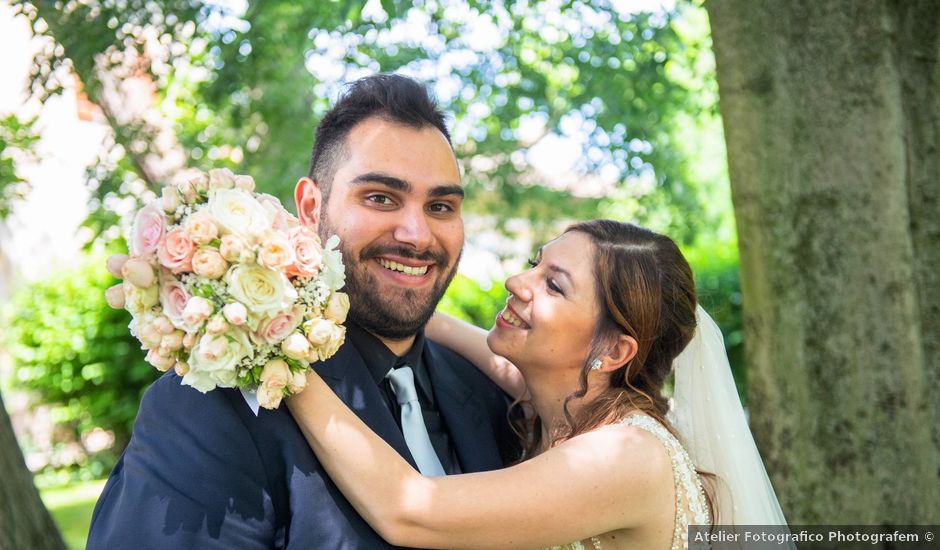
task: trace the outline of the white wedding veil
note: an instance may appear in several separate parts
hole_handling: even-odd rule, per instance
[[[751,433],[736,389],[719,327],[699,305],[697,311],[697,328],[693,338],[686,348],[675,360],[675,388],[670,419],[680,436],[697,468],[716,475],[719,479],[716,489],[716,497],[718,516],[715,525],[787,525]]]

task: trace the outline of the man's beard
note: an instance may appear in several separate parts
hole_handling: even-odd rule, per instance
[[[415,335],[429,320],[455,274],[459,263],[459,256],[448,273],[444,271],[450,263],[448,254],[445,250],[428,251],[418,254],[408,247],[391,245],[375,245],[367,247],[356,254],[345,247],[345,241],[340,240],[339,250],[342,254],[346,270],[345,291],[350,299],[349,319],[376,336],[393,340],[401,340]],[[384,254],[423,261],[431,261],[439,275],[430,291],[419,291],[409,288],[395,287],[389,290],[380,290],[377,278],[366,266],[366,262],[372,261]],[[332,232],[324,215],[320,224],[320,235],[324,242]]]

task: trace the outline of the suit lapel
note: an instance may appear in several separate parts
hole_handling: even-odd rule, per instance
[[[342,346],[334,356],[327,360],[311,365],[343,402],[361,418],[366,425],[389,444],[417,470],[416,464],[399,429],[363,359],[355,347],[348,343]]]
[[[446,424],[463,471],[472,472],[498,469],[503,466],[500,456],[499,448],[484,404],[474,395],[472,390],[459,376],[456,369],[448,363],[432,343],[428,342],[426,349],[426,362],[433,387],[437,404]]]

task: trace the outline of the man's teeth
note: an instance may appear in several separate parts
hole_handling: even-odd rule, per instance
[[[428,266],[414,267],[408,266],[392,261],[381,259],[378,261],[384,268],[415,276],[420,276],[426,274],[428,270]]]
[[[501,315],[502,319],[511,325],[520,328],[529,328],[527,324],[520,319],[514,315],[507,309],[504,309]]]

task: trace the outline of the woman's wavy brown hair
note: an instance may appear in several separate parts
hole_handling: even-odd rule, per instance
[[[664,384],[672,369],[673,361],[692,339],[696,326],[697,297],[692,270],[677,246],[670,238],[635,225],[603,219],[575,223],[564,231],[586,234],[594,244],[597,295],[600,314],[589,353],[580,373],[580,388],[566,398],[564,408],[566,425],[551,435],[550,446],[603,425],[614,423],[631,411],[640,411],[656,419],[672,433],[678,435],[666,418],[670,406],[663,392]],[[586,396],[592,360],[604,356],[621,333],[636,339],[638,349],[635,356],[610,374],[609,384],[595,399],[583,404],[575,416],[570,413],[568,404]],[[525,421],[518,431],[523,439],[524,457],[530,457],[541,445],[542,421],[535,415]],[[713,518],[715,514],[711,491],[706,493]],[[698,473],[711,481],[714,476],[703,471]]]

